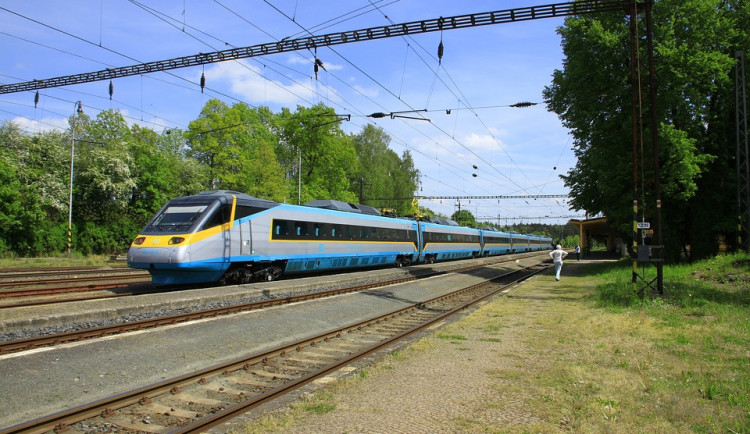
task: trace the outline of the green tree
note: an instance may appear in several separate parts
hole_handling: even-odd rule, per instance
[[[390,178],[393,184],[393,197],[409,197],[417,194],[420,181],[420,172],[415,166],[410,152],[406,149],[400,159],[393,153],[395,170],[391,171],[392,175]],[[413,209],[412,200],[398,202],[397,212],[404,214],[408,213]]]
[[[283,109],[276,124],[279,136],[279,145],[277,154],[290,179],[300,181],[290,183],[289,196],[296,198],[299,193],[303,204],[311,200],[320,199],[334,199],[349,202],[357,202],[357,196],[349,182],[358,171],[356,153],[351,138],[347,137],[339,127],[334,110],[321,104],[308,108],[298,106],[297,111],[293,113],[287,109]],[[298,185],[302,186],[298,193]]]
[[[718,236],[733,230],[733,172],[733,127],[728,119],[733,110],[733,53],[737,46],[747,47],[747,38],[738,38],[738,18],[744,14],[746,23],[747,5],[740,1],[708,0],[662,0],[656,2],[654,10],[655,48],[655,64],[658,83],[657,113],[659,132],[663,230],[667,258],[677,259],[683,246],[691,245],[694,253],[703,256],[716,251]],[[544,96],[550,110],[556,112],[574,137],[574,151],[578,159],[576,166],[562,177],[572,193],[572,208],[593,213],[603,212],[622,235],[629,236],[632,229],[633,166],[632,87],[630,76],[630,41],[628,21],[620,11],[611,13],[569,18],[559,30],[565,55],[563,70],[555,71],[552,84],[545,89]],[[639,153],[639,202],[646,218],[651,219],[655,211],[653,171],[649,126],[646,122]],[[645,59],[645,41],[639,40],[639,59]],[[651,118],[646,106],[638,106],[643,119]],[[642,62],[639,70],[648,71]],[[640,93],[647,95],[645,86]]]
[[[130,132],[129,151],[131,164],[130,168],[135,184],[130,196],[129,213],[135,227],[140,230],[157,211],[172,198],[194,194],[206,188],[200,181],[204,179],[201,166],[194,160],[185,156],[184,144],[185,140],[180,130],[167,130],[161,135],[150,129],[133,124]]]
[[[451,216],[451,220],[455,221],[461,226],[472,227],[476,227],[477,223],[474,215],[469,211],[464,209],[454,212]]]
[[[398,200],[398,198],[411,198],[416,192],[419,179],[419,171],[415,169],[410,154],[406,151],[403,158],[399,158],[397,154],[388,147],[392,139],[380,128],[369,123],[359,134],[352,136],[353,142],[359,162],[358,166],[359,170],[355,173],[351,183],[357,193],[360,203],[367,203],[373,206],[395,209],[401,215],[412,213],[411,199],[404,199]],[[370,203],[371,198],[381,199]]]
[[[189,129],[185,134],[189,143],[188,154],[197,160],[205,169],[207,187],[211,189],[226,189],[235,190],[263,198],[282,201],[287,191],[287,183],[283,171],[276,158],[274,150],[277,138],[271,127],[272,115],[267,108],[253,109],[242,102],[229,107],[222,102],[212,99],[206,103],[198,119],[190,123]]]
[[[23,135],[15,124],[3,123],[0,127],[0,143],[4,144],[0,150],[0,242],[0,249],[12,251],[19,255],[34,255],[51,251],[61,251],[67,243],[66,227],[68,204],[68,191],[66,179],[69,173],[70,150],[65,148],[69,143],[60,132],[43,133],[32,136]]]
[[[94,121],[84,116],[71,119],[71,128],[76,130],[76,142],[74,196],[74,213],[77,221],[104,223],[118,223],[129,204],[132,191],[136,184],[131,174],[130,167],[131,156],[129,152],[130,130],[122,115],[115,110],[107,110],[99,113]]]

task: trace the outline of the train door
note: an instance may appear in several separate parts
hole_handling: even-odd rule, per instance
[[[208,242],[205,246],[203,250],[212,254],[215,259],[228,264],[231,260],[231,239],[229,227],[232,213],[232,204],[222,204],[214,213],[212,217],[206,222],[203,228],[205,230],[221,226],[215,237],[210,237]]]
[[[240,224],[239,230],[240,238],[240,250],[239,254],[242,256],[247,256],[251,255],[252,249],[252,224],[250,220],[246,220]]]
[[[417,262],[421,262],[425,259],[423,258],[424,252],[424,224],[418,221],[416,223],[417,245],[418,249],[417,256]]]
[[[413,241],[415,249],[411,259],[413,263],[418,263],[420,259],[420,254],[422,249],[420,247],[421,238],[420,234],[419,223],[420,222],[416,221],[412,223],[412,228],[413,234],[410,240]]]

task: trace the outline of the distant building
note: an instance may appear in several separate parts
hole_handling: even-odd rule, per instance
[[[596,218],[577,220],[579,219],[573,219],[568,222],[578,228],[581,246],[584,252],[590,252],[593,240],[599,241],[599,244],[604,244],[608,253],[615,254],[621,256],[627,256],[627,245],[623,239],[613,231],[606,217],[596,217]]]

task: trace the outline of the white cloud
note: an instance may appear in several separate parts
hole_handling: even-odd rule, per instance
[[[19,126],[20,130],[34,133],[52,131],[64,131],[68,129],[68,119],[59,117],[54,117],[38,119],[31,119],[23,117],[17,117],[10,121]]]
[[[475,152],[495,151],[503,149],[503,143],[498,140],[496,134],[494,138],[491,134],[484,134],[470,133],[460,141]]]
[[[206,78],[208,82],[219,81],[227,81],[232,92],[239,95],[246,100],[258,103],[268,103],[291,104],[299,103],[305,99],[309,100],[313,98],[313,90],[308,86],[295,82],[283,83],[278,80],[264,79],[259,68],[241,60],[234,62],[222,62],[211,68],[206,70]]]
[[[380,95],[377,88],[368,88],[358,85],[354,85],[353,88],[354,89],[361,94],[366,97],[372,98],[376,98]]]

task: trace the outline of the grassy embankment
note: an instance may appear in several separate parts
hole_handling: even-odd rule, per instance
[[[72,256],[62,255],[51,257],[29,258],[24,257],[10,258],[0,258],[0,268],[23,268],[46,267],[60,267],[83,266],[125,266],[125,261],[111,261],[111,256],[102,255],[84,256],[73,254]]]
[[[631,290],[631,261],[567,265],[561,283],[543,276],[447,328],[353,378],[341,382],[294,406],[292,410],[247,424],[247,433],[301,428],[312,415],[332,413],[348,399],[357,400],[357,396],[347,396],[384,373],[392,373],[404,359],[419,358],[439,345],[451,345],[462,351],[471,340],[495,343],[495,367],[477,375],[496,390],[496,396],[481,404],[487,409],[503,409],[509,397],[520,397],[533,422],[499,427],[496,420],[484,420],[481,411],[462,420],[445,422],[460,432],[645,432],[750,433],[750,255],[722,256],[695,264],[669,267],[664,269],[665,297],[640,299]],[[650,280],[656,274],[653,267],[646,270]]]

